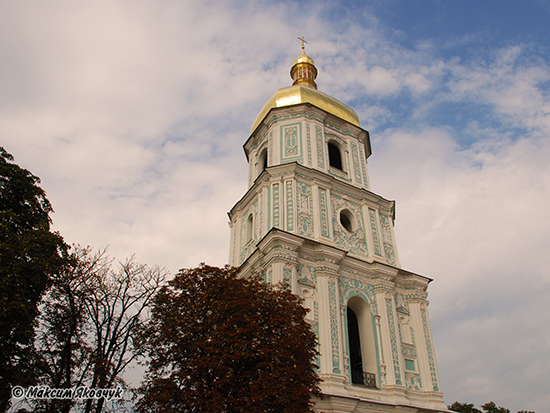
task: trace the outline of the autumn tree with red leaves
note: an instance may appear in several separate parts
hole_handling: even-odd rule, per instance
[[[259,275],[244,279],[238,277],[238,270],[230,267],[218,268],[202,264],[199,268],[182,270],[157,295],[153,306],[151,325],[142,332],[147,341],[148,370],[140,391],[142,396],[136,406],[139,412],[207,412],[232,413],[236,412],[259,413],[273,412],[288,413],[314,412],[311,400],[312,395],[320,396],[319,378],[315,371],[314,361],[317,355],[317,339],[304,317],[308,311],[301,304],[301,299],[285,288],[264,283]]]

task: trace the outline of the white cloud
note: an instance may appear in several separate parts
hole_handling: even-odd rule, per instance
[[[278,88],[290,85],[289,66],[299,52],[298,35],[312,41],[307,50],[319,66],[319,89],[353,105],[372,134],[374,155],[368,160],[373,191],[397,201],[396,235],[404,268],[435,278],[430,288],[431,315],[445,400],[483,403],[493,399],[503,406],[544,411],[550,406],[547,375],[550,343],[547,251],[550,229],[547,211],[550,200],[550,107],[548,62],[530,52],[530,44],[504,47],[481,59],[438,56],[438,42],[425,40],[412,51],[396,42],[403,36],[367,13],[331,21],[323,3],[304,11],[296,3],[243,5],[232,2],[168,2],[128,1],[83,3],[52,1],[46,3],[4,2],[0,22],[0,130],[4,147],[16,157],[16,162],[40,177],[56,211],[53,222],[67,240],[100,247],[110,244],[110,253],[121,259],[136,252],[138,261],[167,266],[171,271],[205,262],[222,266],[227,260],[229,236],[226,212],[246,191],[247,167],[241,146],[260,107]],[[465,111],[459,124],[439,124],[433,119],[442,105],[451,102],[481,109],[474,120]],[[472,46],[480,41],[474,34],[447,41]],[[525,128],[524,137],[509,129]]]

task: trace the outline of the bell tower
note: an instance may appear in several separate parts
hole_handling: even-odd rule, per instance
[[[320,354],[317,363],[324,400],[315,400],[318,412],[398,412],[430,412],[447,410],[442,399],[428,314],[427,289],[430,278],[401,269],[394,233],[395,203],[370,191],[367,163],[371,150],[369,133],[360,127],[358,115],[343,103],[317,90],[317,69],[312,58],[307,56],[302,42],[302,54],[295,60],[290,72],[294,85],[279,90],[267,101],[254,122],[244,149],[249,166],[248,190],[229,212],[231,235],[229,264],[240,268],[243,277],[258,271],[269,283],[288,282],[293,292],[305,298],[304,305],[310,309],[307,319],[318,337]]]

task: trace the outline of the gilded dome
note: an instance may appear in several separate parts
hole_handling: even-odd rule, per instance
[[[317,90],[317,86],[315,82],[317,75],[317,71],[312,58],[306,55],[302,46],[302,54],[296,58],[290,72],[291,76],[294,81],[292,86],[280,89],[268,100],[259,113],[254,122],[251,129],[252,134],[271,109],[281,107],[295,105],[305,103],[309,103],[354,125],[359,126],[359,120],[355,111],[336,99],[328,95]]]
[[[298,84],[292,86],[280,89],[269,99],[259,113],[254,122],[251,129],[251,134],[272,108],[275,108],[300,104],[305,103],[309,103],[325,111],[354,125],[359,126],[359,119],[355,111],[346,105],[334,98],[311,87],[302,84]]]
[[[299,63],[308,63],[314,66],[314,62],[312,58],[305,54],[305,50],[301,55],[296,58],[293,64],[293,66]]]

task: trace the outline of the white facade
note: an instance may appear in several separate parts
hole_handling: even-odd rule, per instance
[[[317,362],[325,399],[315,401],[318,412],[424,412],[446,410],[441,393],[426,301],[429,278],[401,269],[394,234],[394,203],[370,191],[367,163],[371,150],[368,132],[328,111],[308,102],[272,108],[261,120],[244,146],[249,164],[249,189],[229,213],[231,236],[229,264],[240,267],[243,276],[255,272],[262,273],[266,282],[288,281],[294,293],[301,295],[310,311],[307,317],[318,337],[320,356]]]

